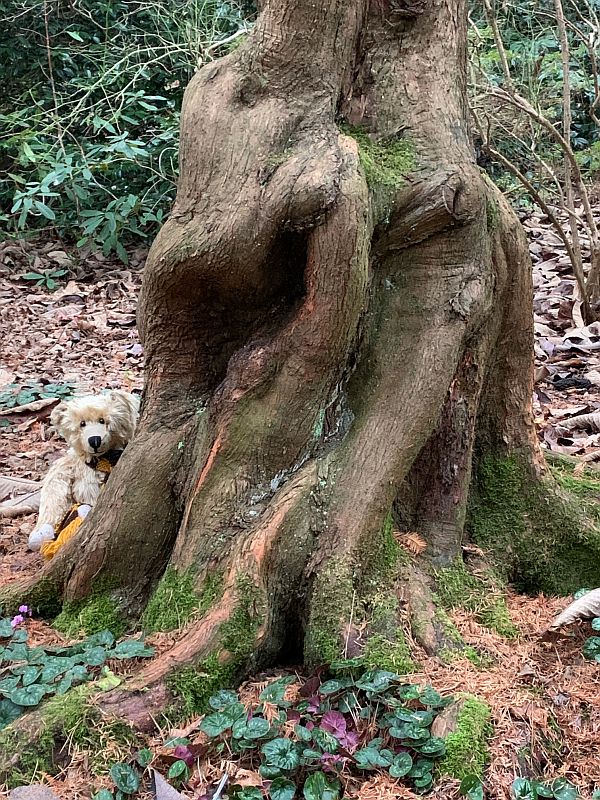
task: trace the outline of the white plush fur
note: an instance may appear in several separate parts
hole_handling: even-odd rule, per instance
[[[103,454],[110,450],[122,450],[133,436],[139,412],[139,397],[122,391],[115,390],[103,395],[82,397],[59,404],[51,414],[51,423],[59,434],[66,440],[70,447],[69,452],[52,465],[42,484],[39,515],[36,528],[29,537],[29,549],[39,550],[43,542],[54,539],[55,526],[59,524],[74,503],[83,504],[90,507],[95,504],[106,476],[90,467],[88,463],[94,456]],[[81,517],[90,510],[83,507]]]

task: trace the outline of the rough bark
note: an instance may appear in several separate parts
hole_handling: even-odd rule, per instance
[[[382,614],[378,594],[423,585],[409,609],[427,617],[431,602],[426,575],[460,557],[474,454],[520,452],[534,480],[542,474],[531,409],[533,365],[530,265],[524,236],[512,211],[476,166],[468,132],[466,102],[466,1],[275,0],[265,3],[251,36],[237,51],[200,70],[187,89],[182,116],[181,175],[175,207],[151,249],[138,312],[146,356],[146,384],[140,429],[113,473],[103,499],[80,534],[46,567],[42,577],[71,602],[85,598],[96,585],[106,585],[129,614],[139,614],[165,568],[192,578],[199,596],[211,575],[222,578],[222,592],[209,609],[186,628],[175,649],[140,672],[133,689],[159,683],[175,669],[214,655],[233,671],[301,655],[316,662],[349,651],[354,623],[376,615],[386,631],[399,622],[402,597]],[[424,534],[429,546],[417,571],[404,572],[387,552],[393,527]],[[229,645],[232,620],[243,605],[251,642],[243,650]],[[418,638],[432,652],[444,637],[431,626]]]

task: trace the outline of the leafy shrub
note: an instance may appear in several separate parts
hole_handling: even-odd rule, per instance
[[[381,670],[370,670],[356,677],[353,660],[332,665],[338,671],[335,677],[324,680],[315,675],[298,687],[296,676],[283,676],[265,686],[251,711],[242,703],[237,691],[222,689],[209,699],[210,709],[198,727],[208,738],[208,744],[192,744],[188,738],[178,738],[167,743],[174,747],[173,757],[169,757],[168,777],[172,782],[185,784],[198,757],[217,762],[224,757],[241,767],[258,771],[264,782],[262,787],[244,787],[234,782],[226,787],[230,800],[263,800],[264,792],[273,800],[291,800],[295,796],[303,796],[304,800],[337,800],[342,792],[340,773],[363,776],[382,770],[424,792],[432,788],[435,763],[445,754],[445,741],[432,735],[431,726],[435,718],[453,698],[443,698],[433,689],[404,684],[397,674]],[[151,751],[139,751],[136,762],[145,768],[153,759]],[[96,795],[97,800],[108,800],[113,795]],[[125,792],[123,786],[113,777],[118,791]],[[137,773],[133,765],[128,770]]]
[[[12,619],[8,617],[0,618],[0,668],[5,675],[0,681],[0,729],[4,728],[32,707],[36,706],[52,695],[64,695],[71,687],[99,676],[102,668],[109,659],[126,659],[152,656],[155,651],[144,644],[143,640],[129,638],[116,643],[111,631],[103,631],[81,642],[63,646],[31,647],[27,644],[28,634],[22,624],[30,613],[27,606],[21,606],[19,614]]]
[[[245,0],[152,0],[146,3],[84,0],[68,4],[55,0],[0,0],[0,64],[6,65],[0,107],[0,219],[13,234],[52,226],[59,234],[102,249],[105,254],[114,251],[125,261],[124,242],[152,237],[172,202],[177,172],[179,113],[184,87],[198,67],[223,51],[218,42],[244,30],[251,9]]]

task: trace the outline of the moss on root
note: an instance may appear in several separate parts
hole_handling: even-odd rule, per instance
[[[477,576],[469,571],[463,561],[459,560],[449,567],[437,571],[435,575],[437,596],[445,609],[461,608],[475,613],[479,623],[505,637],[510,639],[518,637],[518,630],[512,621],[498,580],[490,571]]]
[[[259,589],[246,577],[239,577],[236,586],[237,604],[229,619],[220,627],[221,649],[212,653],[197,665],[182,668],[171,673],[167,679],[167,685],[176,699],[174,706],[167,711],[167,716],[174,720],[205,712],[208,706],[208,700],[219,688],[232,688],[251,659],[255,646],[257,632],[264,614]]]
[[[216,574],[208,577],[199,593],[195,591],[195,580],[192,572],[179,573],[175,568],[168,568],[159,583],[143,614],[142,621],[143,628],[148,632],[167,631],[178,629],[187,623],[192,616],[202,617],[220,596],[222,592],[222,575]]]
[[[495,563],[506,579],[511,581],[521,592],[542,592],[552,595],[567,595],[586,585],[592,585],[600,572],[600,531],[599,512],[582,503],[581,497],[592,490],[589,478],[582,482],[568,474],[558,480],[568,488],[568,493],[551,479],[537,480],[532,477],[523,459],[514,454],[506,457],[486,457],[478,464],[469,501],[467,527],[472,540],[491,553]]]
[[[104,720],[90,699],[94,691],[94,684],[86,684],[73,689],[63,696],[54,696],[36,712],[37,730],[28,742],[23,742],[23,733],[19,726],[22,718],[0,732],[0,753],[18,753],[18,761],[11,766],[10,773],[0,777],[5,779],[9,788],[30,784],[43,774],[57,775],[68,759],[71,748],[75,745],[89,753],[89,765],[94,774],[101,775],[107,772],[120,751],[128,753],[135,738],[134,731],[122,721],[109,722]]]
[[[52,617],[59,613],[61,609],[60,589],[57,583],[50,578],[46,577],[37,581],[32,588],[21,590],[18,585],[10,586],[0,590],[0,606],[6,614],[16,614],[19,606],[25,604],[29,605],[36,614],[44,618]]]
[[[343,628],[352,618],[354,590],[351,567],[342,559],[336,562],[331,562],[319,573],[314,591],[311,599],[309,620],[304,641],[304,659],[307,664],[313,665],[335,661],[343,655],[340,635]]]
[[[411,653],[402,630],[397,628],[393,640],[381,634],[372,635],[367,641],[362,656],[362,663],[366,669],[383,669],[402,675],[417,671],[417,667],[412,658]]]
[[[63,606],[61,613],[55,618],[53,625],[57,630],[73,638],[97,633],[103,630],[109,630],[117,637],[123,634],[126,629],[126,623],[120,611],[119,604],[115,598],[110,582],[104,581],[93,588],[91,594],[83,600],[66,602]]]
[[[359,158],[368,184],[371,188],[384,187],[397,188],[405,184],[405,176],[415,170],[415,150],[414,145],[410,139],[400,136],[377,140],[373,138],[363,129],[343,124],[339,129],[345,134],[355,139],[359,147]]]
[[[439,766],[441,773],[459,779],[472,775],[482,778],[485,765],[488,759],[488,741],[493,732],[490,721],[491,713],[489,706],[477,698],[471,695],[467,695],[459,711],[455,730],[446,737],[446,753]]]

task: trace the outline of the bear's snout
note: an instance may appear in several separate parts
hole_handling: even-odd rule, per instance
[[[103,439],[99,436],[92,436],[88,438],[88,442],[91,447],[92,447],[94,451],[97,451],[101,445]]]

